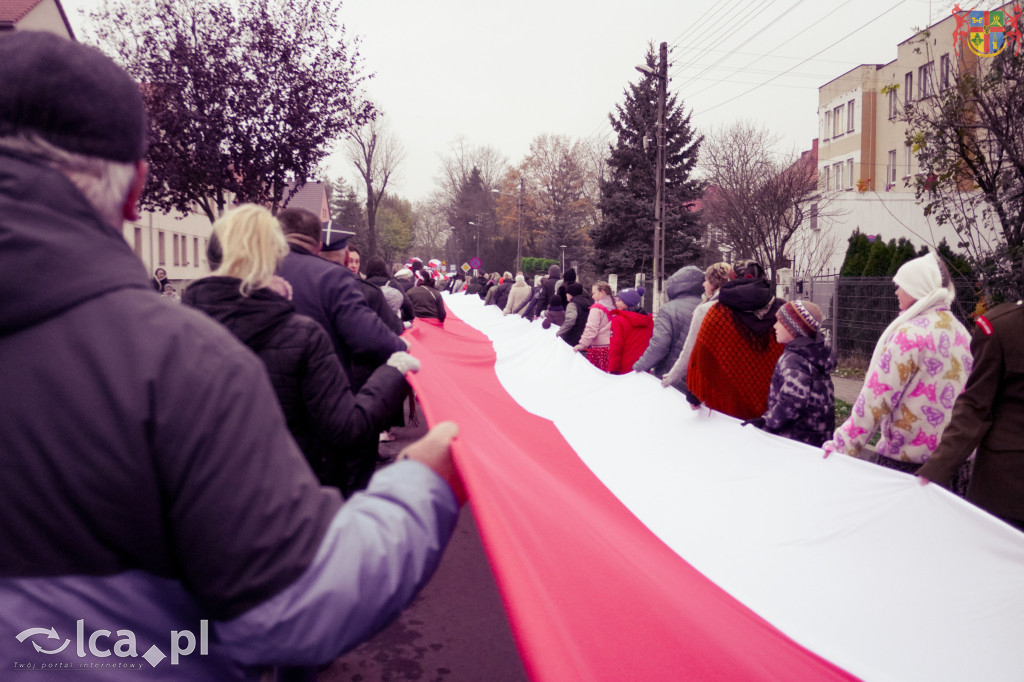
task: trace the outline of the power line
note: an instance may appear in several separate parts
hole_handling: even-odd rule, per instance
[[[803,0],[797,0],[780,14],[763,26],[746,40],[752,40],[758,37],[776,23],[784,18],[805,1]],[[690,82],[696,77],[701,76],[715,66],[720,64],[731,56],[731,52],[724,55],[716,61],[714,65],[707,67],[680,85],[680,87]],[[680,73],[686,67],[684,66],[674,72],[674,74]],[[756,15],[751,18],[751,22],[759,16]]]
[[[790,68],[783,72],[742,93],[702,111],[701,113],[706,113],[745,96],[782,76],[839,44],[841,42],[862,30],[906,2],[908,0],[899,0],[888,9],[856,29]]]

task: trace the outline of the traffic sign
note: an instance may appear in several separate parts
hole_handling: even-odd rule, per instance
[[[482,262],[479,257],[474,257],[469,260],[469,266],[474,269],[478,269],[482,266]]]
[[[468,273],[471,268],[469,264],[464,263],[461,267],[464,273]]]

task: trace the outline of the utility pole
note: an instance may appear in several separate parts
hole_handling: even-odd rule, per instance
[[[659,62],[657,75],[658,99],[658,106],[656,130],[657,145],[656,156],[656,179],[653,271],[654,278],[652,312],[657,313],[661,304],[661,298],[664,285],[665,234],[664,215],[664,192],[666,157],[665,159],[667,76],[667,42],[662,42],[660,46]]]
[[[523,207],[524,181],[522,175],[520,175],[519,182],[519,191],[517,216],[518,220],[517,243],[517,258],[516,269],[513,275],[522,269],[521,242],[522,244],[522,217]]]

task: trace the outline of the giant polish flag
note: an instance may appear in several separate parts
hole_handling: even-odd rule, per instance
[[[766,434],[722,414],[690,410],[681,395],[647,375],[612,376],[601,373],[542,326],[482,305],[477,296],[446,296],[449,317],[442,327],[419,322],[406,334],[424,367],[413,379],[429,423],[453,419],[461,429],[453,449],[526,669],[533,680],[560,682],[583,680],[755,680],[984,681],[1024,679],[1024,536],[940,488],[866,462],[838,455],[825,460],[817,449]]]

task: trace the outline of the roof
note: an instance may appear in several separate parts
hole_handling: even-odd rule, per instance
[[[0,5],[0,22],[4,21],[16,23],[26,16],[35,6],[39,4],[42,0],[4,0]]]
[[[298,189],[289,200],[289,195],[295,187],[295,183],[288,183],[283,194],[282,208],[298,208],[307,210],[318,216],[322,222],[327,222],[330,218],[329,208],[327,200],[326,189],[322,182],[307,182]]]
[[[0,26],[12,27],[17,28],[17,24],[21,21],[34,9],[46,0],[0,0]],[[74,33],[65,12],[60,0],[50,0],[57,10],[69,38],[74,40]]]

